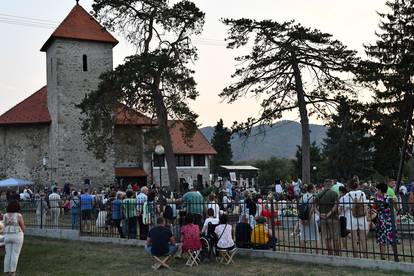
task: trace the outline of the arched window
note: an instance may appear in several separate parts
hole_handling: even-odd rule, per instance
[[[88,70],[87,59],[87,55],[83,55],[83,71],[87,71]]]

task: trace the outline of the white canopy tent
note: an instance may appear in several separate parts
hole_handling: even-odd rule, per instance
[[[7,178],[9,179],[1,180],[0,183],[0,188],[7,187],[20,187],[22,186],[33,185],[33,182],[28,180],[13,178]]]

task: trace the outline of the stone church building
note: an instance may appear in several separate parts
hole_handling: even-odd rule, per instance
[[[67,182],[79,187],[85,184],[99,187],[117,182],[125,185],[132,182],[144,184],[169,185],[165,161],[163,156],[155,156],[144,137],[146,128],[156,127],[149,118],[133,110],[124,111],[121,104],[116,116],[117,122],[115,130],[115,137],[119,137],[130,129],[139,130],[141,139],[132,141],[116,139],[112,152],[105,162],[96,159],[86,146],[82,139],[80,121],[80,110],[76,107],[83,99],[86,94],[97,89],[100,74],[113,69],[113,48],[119,42],[107,31],[85,10],[77,3],[40,49],[46,54],[47,84],[0,116],[0,177],[13,177],[29,179],[40,185],[56,182],[61,185]],[[202,185],[209,181],[209,158],[217,153],[198,129],[190,144],[185,144],[181,134],[183,124],[179,122],[172,123],[170,131],[177,160],[177,170],[181,182]]]

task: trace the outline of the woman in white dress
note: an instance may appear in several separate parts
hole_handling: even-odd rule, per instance
[[[312,248],[312,243],[314,243],[316,253],[318,253],[318,241],[320,240],[318,226],[319,215],[317,213],[314,205],[315,201],[315,198],[313,194],[314,190],[314,186],[310,183],[306,188],[306,192],[299,201],[300,205],[302,203],[308,204],[309,208],[309,220],[299,220],[299,232],[300,246],[301,252],[306,252],[307,242],[310,242],[310,248]]]
[[[346,218],[347,223],[347,230],[351,231],[352,249],[354,258],[361,257],[360,254],[362,252],[365,258],[368,258],[367,247],[367,236],[369,228],[366,213],[367,215],[367,211],[368,201],[364,192],[358,189],[359,185],[355,180],[351,184],[351,191],[341,198],[340,206],[344,213]],[[357,209],[361,209],[358,212]]]

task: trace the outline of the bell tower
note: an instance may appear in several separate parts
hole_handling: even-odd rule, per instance
[[[112,183],[114,179],[113,156],[108,156],[106,163],[95,159],[92,152],[88,151],[82,137],[80,117],[80,110],[76,107],[83,99],[85,95],[97,89],[100,75],[113,69],[113,61],[112,48],[119,42],[108,32],[76,1],[77,3],[63,21],[52,34],[40,50],[46,52],[47,84],[47,93],[48,107],[52,123],[50,127],[49,144],[49,161],[51,169],[51,179],[61,185],[65,182],[69,182],[78,186],[89,181],[93,184],[101,185]]]

